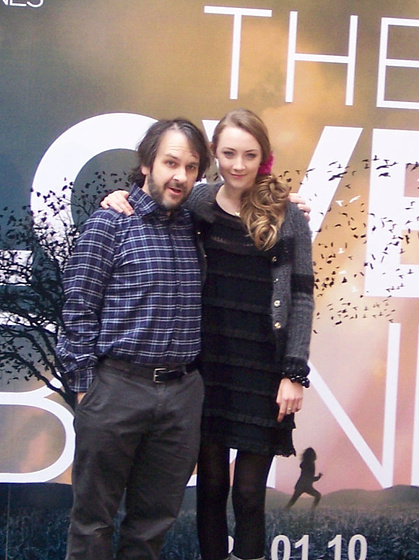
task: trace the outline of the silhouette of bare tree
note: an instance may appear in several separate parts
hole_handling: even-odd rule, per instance
[[[111,189],[106,187],[110,182],[124,185],[123,178],[98,172],[94,181],[85,185],[78,193],[73,193],[73,184],[64,185],[59,192],[50,191],[47,195],[34,194],[43,197],[43,211],[33,212],[30,206],[25,206],[17,213],[6,208],[0,213],[0,220],[7,225],[0,230],[0,378],[6,376],[8,382],[17,377],[26,379],[35,378],[60,395],[70,406],[74,406],[74,396],[69,387],[55,351],[55,347],[62,324],[63,285],[62,280],[63,271],[74,246],[80,228],[89,215],[97,208],[99,199]]]

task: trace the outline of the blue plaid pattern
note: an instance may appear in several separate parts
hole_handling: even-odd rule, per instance
[[[190,213],[182,208],[171,217],[138,187],[134,186],[129,199],[136,213],[129,217],[110,210],[98,210],[88,220],[67,266],[64,279],[66,301],[63,310],[64,330],[57,347],[58,354],[67,373],[71,388],[76,392],[84,392],[93,380],[98,358],[105,356],[119,358],[140,364],[156,366],[185,364],[194,360],[200,351],[201,281]]]

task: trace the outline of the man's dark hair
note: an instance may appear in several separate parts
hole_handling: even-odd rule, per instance
[[[205,172],[211,164],[211,155],[208,143],[203,134],[193,123],[186,119],[180,118],[176,118],[171,120],[160,120],[155,123],[149,128],[137,149],[137,155],[138,159],[137,166],[131,172],[129,179],[132,183],[136,183],[142,187],[146,178],[141,171],[141,167],[145,166],[152,169],[161,140],[164,134],[170,130],[177,130],[181,132],[186,136],[194,150],[199,154],[199,164],[197,180],[201,180]]]

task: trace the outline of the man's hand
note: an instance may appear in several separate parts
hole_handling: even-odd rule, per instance
[[[289,196],[289,200],[294,203],[298,205],[299,208],[303,211],[305,216],[308,222],[310,218],[311,207],[307,205],[306,201],[297,193],[290,193]]]

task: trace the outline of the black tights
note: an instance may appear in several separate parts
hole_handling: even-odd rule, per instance
[[[229,448],[216,443],[202,443],[198,464],[197,495],[197,517],[198,531],[202,560],[222,560],[228,557],[228,534],[226,509],[230,483],[229,468]],[[265,548],[265,507],[266,483],[273,456],[268,456],[238,451],[235,465],[232,492],[232,501],[236,524],[235,529],[234,555],[243,559],[250,559],[263,557]]]

